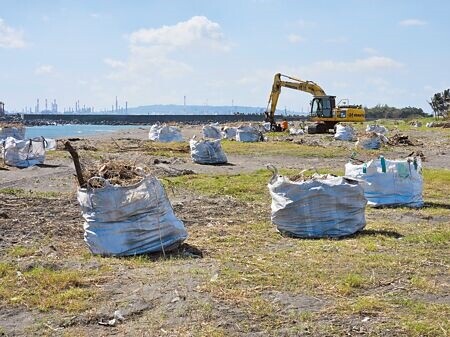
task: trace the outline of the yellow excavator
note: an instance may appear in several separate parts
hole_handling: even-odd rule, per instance
[[[361,122],[365,121],[365,112],[361,105],[340,104],[336,107],[335,96],[328,96],[325,92],[319,85],[311,81],[306,81],[278,73],[274,75],[274,80],[265,115],[265,121],[270,122],[272,131],[281,131],[281,129],[275,120],[275,114],[278,101],[281,92],[281,88],[285,87],[309,93],[314,96],[311,102],[310,119],[315,124],[307,126],[307,133],[325,133],[334,128],[337,123],[342,122]]]

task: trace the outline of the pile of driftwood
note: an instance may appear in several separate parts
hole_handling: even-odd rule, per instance
[[[392,146],[407,145],[411,146],[424,145],[416,141],[411,140],[408,135],[402,134],[396,134],[388,138],[388,144]]]
[[[133,185],[141,181],[145,175],[145,172],[143,168],[137,167],[132,163],[124,161],[116,161],[110,161],[98,164],[97,167],[85,169],[83,172],[83,177],[88,183],[90,187],[98,188],[104,186],[102,179],[108,180],[110,184],[122,186],[128,186]],[[103,178],[101,179],[94,179],[96,178]]]
[[[104,186],[105,179],[112,185],[127,186],[133,185],[141,181],[147,173],[144,168],[136,167],[132,162],[118,161],[110,161],[96,165],[96,166],[83,169],[80,163],[78,153],[72,146],[68,140],[64,144],[67,151],[71,154],[74,164],[78,181],[80,187],[88,187],[99,188]]]

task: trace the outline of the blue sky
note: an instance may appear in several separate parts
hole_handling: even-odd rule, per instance
[[[36,99],[57,100],[60,110],[80,99],[80,105],[93,106],[98,110],[111,107],[117,94],[121,106],[127,100],[129,106],[152,104],[183,104],[183,96],[189,104],[266,106],[274,74],[278,72],[316,82],[329,94],[368,106],[387,104],[400,107],[415,106],[430,110],[426,102],[433,93],[450,87],[450,45],[448,41],[450,33],[450,1],[384,1],[354,0],[332,1],[279,1],[265,0],[231,1],[130,1],[110,0],[94,1],[56,0],[50,1],[0,0],[0,99],[6,103],[7,110],[22,110],[25,106],[34,107]],[[286,88],[282,93],[278,107],[290,110],[307,110],[312,96]]]

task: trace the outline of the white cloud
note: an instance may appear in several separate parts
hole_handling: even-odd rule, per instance
[[[93,19],[97,19],[101,17],[102,16],[98,13],[90,13],[89,16]]]
[[[367,48],[363,48],[363,51],[364,53],[372,55],[380,53],[377,51],[379,50],[373,49],[375,48],[365,47]]]
[[[40,65],[42,66],[38,66],[35,70],[35,74],[38,75],[49,75],[54,73],[54,67],[51,65]]]
[[[380,56],[373,56],[363,59],[358,59],[354,61],[347,62],[325,61],[316,62],[315,66],[323,70],[340,71],[345,71],[352,72],[372,70],[383,70],[390,69],[399,68],[403,67],[403,64],[392,59],[388,57]]]
[[[229,46],[225,43],[220,25],[203,16],[196,16],[186,21],[180,22],[172,26],[164,26],[160,28],[141,29],[130,34],[129,38],[132,44],[137,45],[148,45],[165,48],[169,50],[173,50],[179,48],[191,47],[195,45],[199,46],[203,46],[215,49],[224,50],[229,50]]]
[[[211,59],[211,51],[222,53],[227,51],[231,48],[225,39],[219,24],[201,16],[195,16],[186,21],[180,22],[171,26],[163,26],[159,28],[143,28],[133,32],[127,36],[129,43],[129,54],[126,60],[119,60],[112,58],[107,58],[103,60],[112,70],[107,77],[123,88],[122,93],[132,98],[146,97],[160,101],[169,100],[168,96],[180,95],[178,88],[185,83],[192,83],[194,68],[193,64],[200,63],[203,58]],[[152,88],[151,92],[152,98],[149,97],[149,88]],[[177,86],[172,85],[176,80]],[[197,76],[204,73],[200,71]]]
[[[399,22],[399,25],[404,26],[423,26],[427,24],[427,22],[422,20],[416,19],[406,19]]]
[[[305,41],[305,38],[301,37],[300,35],[294,34],[289,34],[287,38],[289,42],[294,44],[299,43]]]
[[[26,44],[23,38],[23,32],[15,29],[7,25],[6,24],[3,19],[0,18],[0,47],[5,48],[13,49],[20,48],[24,48]]]

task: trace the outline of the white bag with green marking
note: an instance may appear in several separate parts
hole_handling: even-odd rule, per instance
[[[345,175],[351,177],[363,180],[364,194],[368,201],[368,205],[375,206],[398,206],[421,207],[423,203],[422,193],[423,189],[422,164],[419,158],[411,158],[404,160],[388,160],[381,156],[379,158],[360,165],[355,165],[349,162],[345,166]]]

